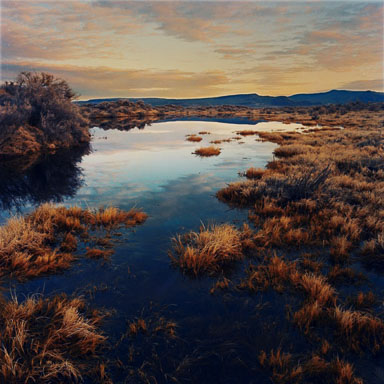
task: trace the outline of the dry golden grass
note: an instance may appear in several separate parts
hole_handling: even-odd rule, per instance
[[[313,343],[319,343],[318,351],[325,355],[332,353],[333,360],[328,362],[318,356],[302,364],[303,374],[291,379],[289,375],[297,372],[297,364],[290,362],[288,357],[274,352],[270,366],[272,382],[311,382],[315,376],[314,382],[359,384],[363,381],[354,376],[352,365],[340,358],[352,353],[381,353],[384,347],[383,322],[374,294],[361,292],[350,298],[346,297],[345,292],[341,287],[350,286],[351,292],[368,280],[352,264],[357,256],[377,273],[383,273],[384,249],[384,140],[382,134],[383,111],[373,114],[371,119],[362,120],[363,112],[349,112],[340,117],[322,115],[323,122],[329,117],[328,126],[343,122],[344,129],[323,129],[308,130],[306,134],[291,132],[258,132],[261,140],[273,141],[281,146],[275,150],[276,159],[269,163],[266,170],[249,171],[248,180],[232,183],[217,193],[219,199],[233,206],[250,208],[249,218],[256,228],[252,239],[259,252],[267,255],[262,262],[251,266],[238,286],[251,292],[273,289],[278,292],[295,296],[300,303],[296,309],[288,309],[287,318],[295,323]],[[297,254],[295,261],[277,256],[282,250]],[[322,256],[319,260],[297,251],[301,248]],[[308,120],[286,114],[285,121],[301,121],[310,124]],[[332,335],[332,352],[323,342],[325,335]],[[264,353],[263,360],[268,361],[270,357]]]
[[[330,384],[363,384],[362,380],[354,375],[354,370],[353,365],[337,357],[330,362],[317,355],[313,355],[305,360],[296,358],[289,353],[283,352],[279,347],[276,351],[272,349],[269,353],[262,351],[259,356],[259,362],[263,368],[268,368],[271,372],[271,378],[273,383],[280,384],[304,384],[316,382],[320,382]]]
[[[290,281],[291,276],[296,272],[296,263],[288,262],[274,254],[271,258],[267,258],[264,263],[256,266],[252,265],[249,269],[247,277],[241,282],[240,287],[244,289],[244,288],[254,292],[267,289],[272,288],[280,292],[282,292]]]
[[[0,275],[9,275],[21,280],[55,272],[68,268],[78,256],[74,253],[78,247],[78,243],[94,241],[99,245],[106,244],[103,232],[117,229],[121,226],[132,227],[143,223],[148,216],[144,213],[135,209],[126,212],[113,207],[93,211],[76,207],[67,208],[44,204],[27,216],[10,218],[4,226],[0,227]],[[88,257],[101,256],[105,258],[111,251],[94,250],[86,252]],[[96,236],[89,236],[90,231],[96,232]]]
[[[359,292],[355,299],[355,300],[352,301],[354,305],[357,309],[363,310],[367,310],[374,306],[376,304],[377,300],[375,294],[371,291],[370,291],[366,293],[362,292]]]
[[[304,273],[297,276],[291,276],[291,282],[296,285],[297,289],[303,290],[307,298],[308,298],[312,301],[318,302],[319,306],[332,305],[336,305],[336,292],[334,288],[328,283],[325,277],[321,275],[317,275],[310,273]]]
[[[247,231],[242,232],[232,226],[227,224],[220,225],[202,226],[199,232],[190,232],[183,235],[179,235],[172,239],[173,243],[173,250],[168,252],[173,264],[178,267],[184,272],[196,276],[204,274],[216,274],[234,262],[243,258],[243,242],[245,238],[249,236]]]
[[[192,142],[198,142],[202,141],[202,137],[200,137],[195,135],[191,135],[189,136],[188,136],[186,140]]]
[[[70,299],[62,295],[47,299],[31,297],[20,303],[15,297],[0,308],[0,336],[2,348],[0,350],[0,382],[14,384],[21,383],[41,383],[76,382],[81,381],[83,376],[88,376],[90,369],[94,363],[99,349],[104,344],[106,339],[97,328],[102,316],[95,311],[90,315],[85,314],[85,303],[79,298]]]
[[[207,157],[216,156],[220,155],[221,151],[220,148],[214,146],[211,146],[207,147],[202,147],[195,150],[194,154],[195,154],[202,157]]]
[[[294,156],[305,153],[313,148],[309,146],[299,145],[290,144],[292,145],[284,145],[279,147],[274,150],[274,155],[280,158],[286,158]]]
[[[85,256],[92,259],[101,259],[108,260],[110,257],[114,252],[113,250],[108,250],[95,248],[91,249],[87,247]]]
[[[295,367],[293,361],[291,354],[282,352],[280,348],[275,351],[271,350],[268,356],[265,351],[261,351],[259,358],[259,363],[264,367],[268,367],[271,371],[271,377],[273,382],[277,384],[300,383],[303,374],[303,370],[302,366],[298,364]]]
[[[232,141],[232,139],[222,139],[218,140],[214,140],[209,142],[212,144],[213,144],[217,145],[223,143],[228,143]]]
[[[240,131],[236,131],[236,134],[243,136],[246,136],[255,135],[259,133],[258,131],[248,130],[242,130]]]
[[[266,171],[263,169],[259,168],[255,168],[251,167],[245,173],[246,178],[249,179],[259,179],[264,175]]]
[[[281,145],[274,152],[280,158],[269,163],[265,172],[248,171],[250,180],[233,183],[216,193],[219,199],[233,205],[252,208],[251,218],[261,230],[257,236],[260,247],[293,245],[297,246],[308,245],[329,246],[331,261],[342,264],[350,261],[350,254],[362,244],[361,253],[365,263],[377,269],[382,263],[384,251],[384,236],[382,232],[384,225],[384,171],[384,140],[380,131],[384,113],[379,110],[371,114],[367,107],[361,111],[349,111],[341,116],[322,114],[319,123],[332,129],[317,129],[304,135],[296,132],[259,132],[258,135],[264,140],[272,141]],[[269,110],[265,116],[268,120],[281,118],[281,121],[299,121],[308,124],[310,119],[304,114],[299,114],[293,108],[288,114]],[[343,125],[345,129],[333,129],[333,124]],[[368,113],[373,117],[369,120],[361,118]],[[275,213],[283,219],[276,218]]]
[[[144,319],[139,318],[136,321],[130,322],[128,326],[130,336],[135,335],[136,335],[140,332],[145,333],[147,332],[147,325]]]
[[[220,291],[228,289],[230,286],[230,281],[228,278],[224,277],[220,280],[216,281],[216,282],[212,288],[210,289],[210,293],[213,294],[217,291],[221,290]]]
[[[379,318],[367,313],[345,309],[338,306],[330,310],[330,315],[335,322],[337,327],[337,333],[352,351],[358,352],[368,348],[375,352],[382,350],[384,346],[384,322]]]

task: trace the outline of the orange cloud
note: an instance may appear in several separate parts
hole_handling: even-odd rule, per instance
[[[2,42],[3,79],[12,77],[18,69],[39,69],[53,72],[67,78],[84,96],[143,96],[147,95],[191,97],[240,92],[251,92],[277,94],[318,91],[328,87],[335,88],[355,81],[362,85],[381,77],[383,70],[383,6],[375,3],[341,2],[282,3],[199,1],[67,1],[44,0],[40,2],[22,1],[2,1]]]
[[[141,97],[146,96],[175,97],[191,97],[202,96],[208,94],[217,94],[229,81],[228,77],[222,72],[218,71],[214,72],[185,72],[176,70],[172,71],[139,70],[129,69],[124,70],[107,67],[50,66],[49,65],[24,62],[25,63],[2,63],[2,69],[5,79],[13,80],[20,71],[45,71],[66,79],[76,91],[82,94],[82,98],[91,97]]]
[[[357,90],[377,90],[383,92],[384,92],[384,83],[383,79],[375,79],[373,80],[358,80],[346,83],[341,86],[340,89]]]

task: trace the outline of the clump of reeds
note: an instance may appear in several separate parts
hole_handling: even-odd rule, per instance
[[[249,179],[261,179],[262,177],[265,173],[266,172],[265,169],[257,168],[250,167],[245,173],[246,178]]]
[[[171,338],[175,338],[176,334],[177,323],[176,322],[165,317],[160,313],[153,313],[147,314],[141,313],[140,316],[132,320],[128,321],[127,328],[126,332],[122,335],[118,344],[128,337],[132,339],[141,334],[142,335],[146,336],[149,340],[153,340],[156,336],[162,335]]]
[[[104,344],[106,339],[100,332],[98,325],[102,318],[101,314],[95,311],[91,314],[87,314],[84,301],[78,298],[69,299],[64,294],[52,298],[32,297],[20,302],[14,297],[0,307],[0,339],[1,343],[0,354],[0,381],[4,383],[41,383],[74,382],[81,381],[83,376],[88,376],[90,369],[94,363],[99,349]]]
[[[275,156],[279,157],[280,158],[286,158],[298,155],[304,153],[308,150],[310,150],[306,146],[300,145],[296,145],[290,144],[292,145],[284,145],[277,148],[274,151]]]
[[[210,290],[210,293],[213,294],[217,291],[220,290],[220,291],[228,289],[230,285],[230,281],[228,278],[224,277],[220,280],[216,281],[216,282]]]
[[[323,358],[317,355],[313,355],[305,360],[296,358],[291,354],[286,352],[282,352],[280,347],[276,351],[272,349],[269,353],[262,351],[259,356],[259,362],[261,366],[270,369],[273,382],[279,384],[302,384],[311,382],[318,382],[342,384],[363,384],[362,379],[358,378],[354,375],[354,369],[352,364],[337,357],[331,361],[327,361]]]
[[[377,267],[381,270],[383,270],[384,253],[384,230],[383,230],[377,234],[376,237],[372,238],[369,240],[365,241],[361,249],[361,255],[366,265],[370,266]]]
[[[217,145],[223,143],[228,143],[232,141],[232,139],[220,139],[218,140],[209,141],[211,142],[209,143],[213,144]]]
[[[314,169],[308,169],[286,176],[279,174],[274,175],[270,174],[260,180],[249,180],[231,183],[226,187],[217,192],[217,196],[220,200],[231,203],[243,206],[250,206],[265,197],[278,198],[280,205],[285,205],[289,202],[310,198],[315,195],[327,179],[330,173],[329,166],[318,171]]]
[[[375,295],[372,291],[370,291],[365,293],[363,292],[359,292],[356,297],[352,300],[353,305],[359,310],[365,310],[365,311],[369,310],[376,304],[377,300],[377,299]]]
[[[290,281],[291,277],[296,272],[296,263],[287,261],[275,254],[271,258],[267,258],[265,262],[256,266],[252,265],[249,268],[247,277],[244,279],[240,285],[241,288],[245,288],[253,292],[256,292],[261,290],[265,290],[270,287],[280,292],[282,292]]]
[[[134,209],[126,211],[111,207],[94,211],[77,207],[68,208],[45,204],[24,217],[16,217],[9,219],[7,223],[0,228],[0,275],[8,274],[21,280],[59,271],[68,268],[78,256],[75,252],[78,248],[78,243],[93,242],[101,246],[110,247],[110,243],[105,240],[104,233],[117,229],[121,226],[132,227],[143,223],[148,216],[141,211]],[[87,257],[107,257],[112,252],[99,249],[87,250]]]
[[[195,150],[194,154],[195,154],[202,157],[207,157],[216,156],[220,155],[221,151],[220,148],[214,146],[211,146],[207,147],[202,147]]]
[[[212,275],[217,273],[230,265],[234,262],[243,258],[242,232],[232,226],[227,224],[221,225],[201,226],[200,232],[190,232],[183,235],[179,235],[172,239],[173,247],[169,254],[173,264],[179,267],[183,272],[191,274],[195,276],[206,274]]]
[[[202,137],[194,135],[189,135],[186,140],[192,142],[198,142],[202,141]]]
[[[261,366],[270,368],[271,370],[273,382],[281,384],[286,383],[299,383],[303,374],[303,369],[301,365],[294,363],[291,354],[282,352],[280,348],[275,351],[272,349],[268,355],[265,351],[261,351],[259,358],[259,362]]]
[[[238,131],[235,133],[242,136],[246,136],[255,135],[259,133],[258,131],[248,130],[240,130],[242,131]]]
[[[380,351],[384,346],[384,322],[379,318],[367,313],[346,309],[336,306],[334,309],[330,310],[330,315],[333,319],[337,327],[337,333],[343,340],[347,344],[349,348],[356,352],[362,351],[366,348],[370,348],[374,352]]]
[[[130,336],[131,335],[136,335],[140,332],[145,333],[147,332],[147,325],[145,320],[141,318],[137,319],[137,320],[130,322],[128,327]]]

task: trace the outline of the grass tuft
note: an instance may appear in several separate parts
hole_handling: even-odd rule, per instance
[[[60,271],[69,268],[72,262],[79,256],[75,254],[79,243],[89,243],[93,241],[99,245],[110,246],[102,232],[115,230],[122,226],[131,227],[141,224],[146,220],[147,215],[141,211],[134,209],[126,211],[111,207],[94,211],[77,207],[67,208],[48,204],[44,204],[25,217],[16,217],[9,219],[7,223],[0,227],[0,275],[9,275],[22,280]],[[91,257],[107,257],[112,252],[98,249],[88,250],[86,256]],[[90,232],[94,232],[94,236],[90,236]]]
[[[20,303],[15,297],[0,308],[0,333],[1,337],[0,360],[0,382],[13,384],[22,383],[42,383],[75,382],[82,381],[83,376],[87,376],[101,346],[105,343],[106,339],[99,331],[98,325],[103,317],[94,310],[91,316],[86,313],[84,300],[78,298],[70,299],[63,295],[51,298],[31,297]]]
[[[242,233],[234,227],[227,224],[220,225],[202,226],[199,232],[190,232],[184,235],[179,235],[172,239],[173,245],[173,249],[169,253],[173,265],[178,267],[184,272],[196,276],[205,274],[212,275],[216,274],[236,261],[243,258],[243,246],[242,242],[243,238]]]
[[[220,155],[221,151],[220,148],[214,146],[210,146],[208,147],[203,147],[196,149],[197,150],[193,153],[195,154],[202,157],[207,157],[216,156]]]

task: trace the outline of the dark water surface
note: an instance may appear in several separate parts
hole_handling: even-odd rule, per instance
[[[13,286],[19,296],[40,292],[50,294],[62,292],[84,294],[91,306],[113,311],[103,324],[103,330],[108,335],[111,349],[105,352],[111,362],[111,371],[115,383],[138,382],[138,375],[129,375],[129,367],[136,371],[141,368],[145,380],[150,383],[174,382],[193,383],[268,383],[270,378],[257,368],[257,358],[261,349],[268,350],[279,347],[300,351],[307,347],[305,339],[285,318],[286,309],[279,294],[269,293],[266,301],[259,295],[221,293],[212,295],[208,292],[216,280],[208,278],[192,281],[170,266],[168,254],[170,238],[176,234],[199,229],[200,224],[225,222],[240,224],[247,219],[247,210],[234,210],[216,200],[215,193],[229,182],[239,179],[238,173],[250,167],[264,167],[273,157],[272,153],[276,144],[256,141],[257,136],[250,136],[219,145],[223,151],[218,157],[200,158],[192,154],[197,147],[212,145],[208,141],[236,137],[235,131],[249,129],[262,131],[300,129],[301,125],[270,122],[253,124],[206,121],[172,121],[153,124],[144,128],[125,131],[93,128],[92,152],[68,161],[67,157],[48,160],[26,176],[13,178],[0,173],[0,177],[9,181],[8,186],[0,188],[1,218],[3,223],[12,211],[26,212],[43,201],[61,202],[68,206],[97,207],[109,204],[126,210],[134,206],[144,210],[149,216],[147,222],[122,236],[109,263],[83,259],[63,274],[39,279]],[[161,317],[177,322],[175,339],[159,333],[155,336],[145,335],[119,340],[127,329],[127,322],[143,317],[150,324],[155,324]],[[185,135],[209,130],[200,143],[192,143],[185,140]]]

